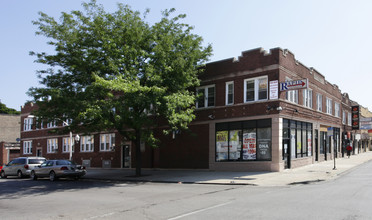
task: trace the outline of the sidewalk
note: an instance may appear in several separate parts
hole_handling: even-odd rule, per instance
[[[286,170],[282,172],[228,172],[201,170],[164,170],[142,169],[142,177],[134,177],[135,171],[134,169],[111,169],[89,168],[87,174],[84,179],[98,180],[117,181],[146,182],[184,183],[207,184],[230,184],[264,186],[284,186],[300,184],[306,184],[330,180],[334,179],[343,174],[362,164],[372,160],[372,151],[355,155],[353,155],[349,158],[340,158],[336,159],[336,170],[334,170],[334,161],[332,160],[321,162],[298,168]]]

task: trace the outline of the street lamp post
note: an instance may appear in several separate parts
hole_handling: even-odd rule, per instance
[[[70,134],[69,145],[69,159],[71,162],[72,158],[72,154],[73,148],[72,150],[73,144],[72,133],[71,128],[69,134]],[[67,122],[60,119],[58,119],[62,121],[65,126],[69,126],[71,125]],[[78,142],[80,139],[79,135],[77,134],[75,137],[75,141]]]

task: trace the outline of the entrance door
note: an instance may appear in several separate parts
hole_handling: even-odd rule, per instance
[[[290,143],[290,139],[283,139],[283,151],[284,167],[286,169],[290,169],[291,167],[291,154],[290,150],[291,152]]]
[[[39,147],[36,151],[36,156],[38,157],[42,157],[42,149],[40,148]]]
[[[131,157],[130,154],[130,145],[123,145],[122,148],[122,168],[130,168]]]

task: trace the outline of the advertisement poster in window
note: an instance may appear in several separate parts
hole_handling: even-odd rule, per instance
[[[228,131],[218,131],[216,134],[216,159],[217,161],[226,160],[228,159]]]
[[[256,160],[256,133],[254,132],[249,132],[251,133],[245,132],[243,134],[243,160]]]
[[[309,157],[310,156],[312,155],[312,137],[311,132],[308,132],[307,137],[308,142],[307,140],[308,146],[308,152],[307,152]]]
[[[230,151],[229,159],[232,160],[238,160],[240,157],[240,150],[239,135],[239,130],[234,130],[230,131],[230,143],[229,147]]]
[[[258,159],[263,160],[270,160],[271,158],[271,140],[269,139],[259,139],[258,142],[258,146],[257,151],[258,155]]]

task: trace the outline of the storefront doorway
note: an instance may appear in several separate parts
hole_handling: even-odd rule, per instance
[[[130,146],[131,145],[123,145],[122,148],[122,168],[130,168],[131,164]]]

